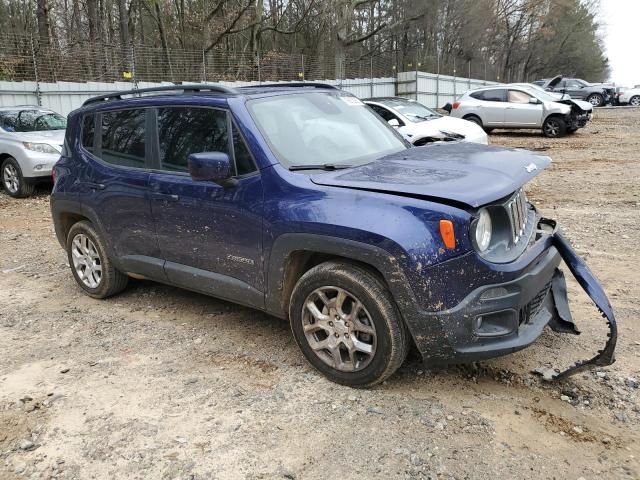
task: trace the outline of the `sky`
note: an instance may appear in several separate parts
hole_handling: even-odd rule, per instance
[[[611,69],[610,80],[620,86],[634,86],[640,84],[640,0],[600,0],[600,21],[602,25],[602,32],[606,53],[609,59]]]

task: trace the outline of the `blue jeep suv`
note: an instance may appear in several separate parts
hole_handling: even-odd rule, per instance
[[[410,347],[415,346],[429,365],[468,362],[514,352],[532,343],[547,325],[558,331],[576,332],[568,310],[565,281],[558,267],[563,257],[611,320],[605,296],[582,262],[558,234],[553,221],[542,219],[527,199],[522,186],[542,170],[551,159],[528,152],[466,143],[452,143],[413,147],[356,97],[328,85],[305,83],[232,89],[215,85],[182,86],[121,92],[94,98],[69,115],[63,154],[55,167],[51,207],[57,237],[67,252],[72,273],[80,287],[90,296],[104,299],[125,289],[129,277],[149,279],[236,302],[288,320],[297,343],[310,363],[333,381],[361,388],[383,381],[402,364]],[[602,364],[613,361],[614,336],[596,360]]]

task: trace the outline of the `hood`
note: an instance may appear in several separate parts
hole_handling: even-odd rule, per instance
[[[426,137],[439,138],[446,138],[445,132],[449,132],[459,134],[472,139],[476,138],[480,136],[484,136],[484,132],[479,126],[474,123],[469,121],[448,116],[442,116],[437,118],[417,123],[408,123],[404,126],[400,127],[398,131],[407,137],[410,141]]]
[[[593,105],[590,103],[585,101],[572,99],[567,99],[569,100],[564,100],[559,103],[564,103],[576,105],[577,106],[583,110],[589,112],[593,111]]]
[[[563,79],[563,75],[558,75],[546,81],[542,86],[544,88],[553,88]]]
[[[16,140],[37,143],[47,143],[56,146],[61,146],[64,142],[65,130],[50,130],[48,131],[22,132],[12,132],[12,134]]]
[[[424,147],[414,147],[355,168],[327,173],[312,175],[310,180],[319,185],[331,186],[409,195],[465,204],[471,207],[478,207],[508,196],[537,175],[552,161],[549,157],[537,155],[530,151],[482,145],[473,143],[456,142],[434,144]]]

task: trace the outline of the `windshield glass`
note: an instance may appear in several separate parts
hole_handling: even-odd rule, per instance
[[[66,119],[62,116],[52,111],[36,109],[29,109],[27,110],[20,110],[0,111],[0,128],[8,132],[26,132],[56,130],[64,130],[66,127]]]
[[[247,103],[248,109],[278,160],[287,167],[296,166],[329,164],[334,165],[360,165],[410,147],[397,133],[354,96],[341,96],[317,92],[300,94],[277,96],[251,100]]]
[[[560,100],[559,96],[550,95],[548,92],[534,88],[526,87],[522,87],[524,88],[530,93],[534,96],[543,101],[547,101],[556,102]]]
[[[385,100],[379,102],[396,110],[398,112],[403,115],[412,122],[417,123],[440,117],[441,115],[433,110],[415,101],[396,99],[385,99]]]

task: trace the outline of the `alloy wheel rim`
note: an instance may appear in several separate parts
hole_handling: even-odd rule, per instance
[[[84,234],[77,234],[72,241],[72,247],[71,251],[74,269],[79,279],[88,287],[93,289],[97,288],[100,284],[102,276],[102,263],[96,247],[92,240]]]
[[[314,354],[330,367],[343,372],[355,372],[366,368],[375,356],[377,343],[377,336],[375,326],[370,315],[362,303],[356,296],[344,289],[332,286],[327,286],[316,289],[306,298],[302,313],[302,324],[305,337]]]
[[[593,96],[591,97],[590,98],[590,103],[594,106],[599,106],[601,102],[600,103],[600,98],[597,96]]]
[[[19,189],[19,178],[17,170],[12,164],[7,164],[4,168],[3,176],[5,187],[12,193],[17,193]]]
[[[556,122],[548,122],[546,126],[546,133],[552,136],[556,136],[559,132],[559,128]]]
[[[632,106],[640,106],[640,97],[633,97],[630,102]]]

